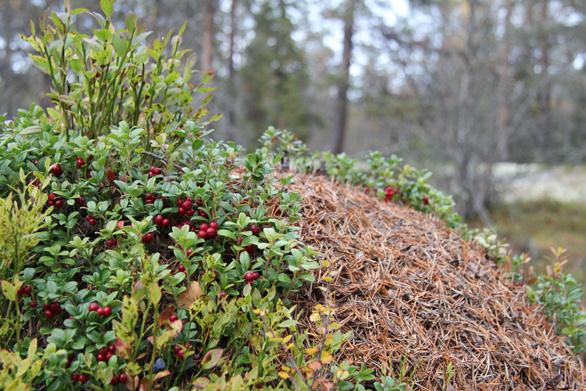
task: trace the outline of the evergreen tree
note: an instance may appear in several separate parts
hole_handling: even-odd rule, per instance
[[[309,85],[309,75],[306,64],[304,51],[292,37],[296,31],[289,15],[290,5],[281,0],[264,0],[254,16],[255,24],[255,35],[244,52],[245,63],[241,71],[245,121],[253,128],[254,139],[269,125],[288,128],[304,139],[308,136],[309,125],[313,122],[313,116],[307,103],[306,92]]]

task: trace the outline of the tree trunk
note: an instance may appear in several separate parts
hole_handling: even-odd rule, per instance
[[[202,44],[202,74],[213,73],[213,55],[214,33],[214,16],[216,4],[215,5],[215,0],[205,0],[204,4]]]
[[[340,77],[338,82],[335,121],[333,149],[335,153],[339,153],[343,152],[347,128],[347,119],[348,93],[350,78],[350,69],[352,57],[354,26],[355,0],[347,0],[344,18],[344,26],[343,49],[342,60],[340,72]]]
[[[551,136],[553,132],[551,117],[551,91],[552,87],[549,74],[550,64],[550,57],[549,55],[550,49],[548,25],[549,21],[549,0],[542,0],[541,7],[540,23],[544,30],[540,37],[541,48],[539,62],[544,84],[538,99],[541,119],[540,134],[540,146],[543,152],[548,151],[551,140]]]
[[[508,159],[508,147],[511,130],[511,113],[510,109],[511,105],[512,83],[512,71],[510,61],[510,57],[512,49],[512,16],[514,7],[513,0],[507,0],[505,4],[505,28],[501,50],[499,57],[498,72],[497,98],[498,102],[496,120],[497,138],[496,142],[498,158],[504,160]]]
[[[229,45],[228,68],[228,89],[231,99],[228,111],[228,122],[231,130],[236,121],[236,115],[237,89],[235,88],[236,84],[236,75],[234,62],[235,46],[235,39],[237,32],[237,23],[236,19],[237,15],[238,0],[232,0],[230,12],[230,24]]]

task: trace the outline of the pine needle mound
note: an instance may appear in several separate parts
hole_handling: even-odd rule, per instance
[[[318,273],[316,282],[297,298],[299,307],[310,310],[317,303],[326,303],[335,310],[335,320],[343,325],[342,331],[353,330],[353,339],[344,346],[338,358],[376,367],[379,373],[400,377],[416,389],[426,390],[451,389],[461,390],[540,389],[581,389],[584,385],[584,372],[577,360],[538,308],[529,304],[523,286],[515,286],[486,256],[481,248],[464,240],[437,219],[402,205],[385,203],[356,189],[336,183],[324,177],[299,175],[289,188],[302,194],[302,212],[301,235],[305,242],[318,250],[332,265]],[[304,318],[303,323],[310,333],[318,333],[313,324]]]

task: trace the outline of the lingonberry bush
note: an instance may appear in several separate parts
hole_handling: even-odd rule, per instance
[[[133,17],[118,31],[110,20],[112,1],[101,1],[104,16],[81,9],[52,15],[37,35],[26,38],[35,52],[32,61],[52,79],[50,96],[54,105],[45,110],[33,105],[2,125],[0,140],[0,202],[2,309],[0,389],[37,388],[55,390],[74,388],[170,389],[310,388],[319,382],[345,389],[361,388],[360,382],[373,380],[371,370],[333,361],[333,354],[349,336],[340,332],[335,324],[328,323],[323,336],[310,338],[297,330],[297,313],[287,297],[314,278],[311,271],[320,267],[311,249],[300,243],[295,223],[299,217],[300,198],[283,187],[291,178],[274,176],[274,157],[264,149],[246,155],[239,146],[208,139],[206,129],[214,117],[207,117],[208,87],[190,85],[191,64],[180,47],[180,34],[147,44],[147,34],[139,31]],[[76,21],[89,17],[95,18],[96,28],[91,36],[76,31]],[[330,317],[325,308],[318,308],[315,321]],[[280,218],[271,217],[276,207]]]

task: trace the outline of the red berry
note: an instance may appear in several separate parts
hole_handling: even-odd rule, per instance
[[[76,159],[76,164],[77,168],[82,168],[85,164],[85,160],[82,158],[78,156]]]
[[[189,257],[193,254],[193,250],[192,248],[188,248],[186,252],[187,257]]]
[[[209,217],[208,216],[206,212],[203,210],[201,208],[198,212],[199,216],[205,218]]]
[[[61,176],[62,174],[63,173],[61,164],[57,163],[55,164],[53,164],[50,168],[50,173],[51,173],[56,176]]]
[[[225,298],[227,296],[227,292],[225,291],[220,291],[218,295],[219,298]]]
[[[212,238],[216,236],[216,231],[215,229],[210,227],[206,231],[207,236],[210,238]]]
[[[57,197],[58,196],[54,193],[49,193],[47,197],[49,201],[54,201]]]
[[[85,374],[81,374],[80,376],[79,374],[79,381],[80,383],[84,383],[88,381],[89,380],[89,376]]]
[[[147,204],[153,204],[155,202],[156,196],[151,193],[146,193],[144,196],[144,202]]]
[[[184,199],[182,198],[178,198],[177,201],[176,205],[177,207],[181,207],[184,201]]]
[[[126,383],[128,380],[128,376],[127,374],[123,372],[118,375],[118,381],[121,383]]]
[[[174,314],[170,316],[169,319],[172,322],[174,322],[178,320],[178,317]]]
[[[217,222],[215,221],[212,221],[212,223],[211,221],[209,225],[212,229],[213,227],[216,231],[219,227],[219,226]]]
[[[255,272],[251,271],[248,271],[244,273],[244,277],[243,275],[245,281],[250,282],[254,281],[256,279]]]
[[[50,319],[51,318],[55,315],[54,314],[51,310],[46,310],[45,309],[44,314],[45,317]]]
[[[96,311],[99,309],[99,305],[97,303],[93,302],[89,305],[89,311],[95,312]]]
[[[183,207],[179,207],[178,210],[179,215],[185,215],[186,211]]]
[[[204,223],[202,223],[199,227],[200,230],[207,231],[208,227],[209,228],[208,224]]]
[[[37,302],[33,300],[33,302],[32,300],[29,304],[29,306],[32,308],[36,308],[38,304],[37,303]]]
[[[104,309],[103,307],[99,307],[96,311],[99,316],[104,316]]]
[[[106,247],[109,248],[114,248],[116,247],[118,243],[116,238],[110,238],[112,239],[107,239],[105,242]]]
[[[115,344],[112,344],[108,346],[108,351],[113,354],[116,352],[116,348]]]
[[[111,380],[110,384],[113,385],[117,385],[119,381],[118,376],[115,375]]]
[[[102,353],[98,353],[97,358],[98,361],[105,361],[106,359],[105,355]]]
[[[427,195],[423,197],[423,204],[425,205],[429,205],[429,198]]]
[[[106,317],[111,315],[111,308],[108,306],[107,306],[103,308],[103,316]]]
[[[160,214],[155,216],[154,220],[153,220],[156,225],[162,225],[164,220],[164,217]]]
[[[57,208],[61,208],[63,206],[64,202],[64,200],[60,198],[54,201],[54,206]]]
[[[61,311],[61,308],[59,303],[55,302],[50,304],[50,308],[52,312],[57,313]]]
[[[178,267],[178,271],[181,272],[185,273],[186,272],[186,268],[182,265],[180,264]]]
[[[114,181],[116,179],[117,175],[118,174],[111,169],[107,169],[106,172],[106,176],[110,181]]]
[[[189,199],[188,199],[182,203],[182,207],[187,210],[187,209],[191,209],[193,205],[192,201]]]
[[[206,239],[207,237],[207,232],[203,230],[199,230],[198,235],[198,237],[202,239]]]
[[[147,233],[143,235],[141,240],[142,240],[143,243],[149,243],[153,241],[154,239],[154,234],[151,232],[147,232]]]
[[[76,198],[75,202],[78,207],[82,207],[86,206],[86,202],[85,198],[80,196],[81,197]]]
[[[71,375],[71,379],[74,383],[75,382],[79,381],[79,379],[81,375],[75,373]]]
[[[190,208],[191,209],[187,209],[185,213],[188,217],[192,217],[193,216],[195,212],[194,209]]]
[[[251,224],[249,228],[254,235],[256,235],[260,234],[261,230],[261,228],[256,224]]]

